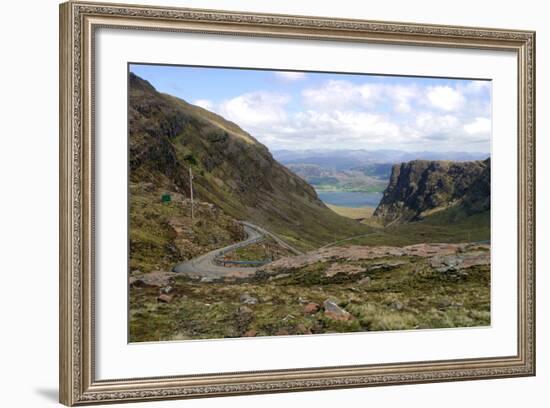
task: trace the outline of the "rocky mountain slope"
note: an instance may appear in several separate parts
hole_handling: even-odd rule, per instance
[[[195,199],[213,204],[229,216],[241,220],[247,220],[271,230],[298,248],[309,249],[342,237],[365,232],[366,227],[336,214],[327,208],[319,199],[311,186],[275,160],[267,148],[235,124],[211,112],[169,95],[159,93],[146,81],[130,73],[129,84],[129,139],[130,183],[152,183],[156,190],[171,191],[188,197],[190,188],[189,169],[192,170]]]
[[[462,162],[417,160],[393,166],[390,181],[385,191],[382,199],[374,214],[386,223],[416,221],[430,215],[453,208],[467,216],[484,212],[490,210],[490,158],[483,161],[472,161]]]

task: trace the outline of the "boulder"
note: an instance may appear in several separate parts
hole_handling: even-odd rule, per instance
[[[240,296],[240,302],[244,304],[250,305],[254,305],[258,303],[258,299],[254,297],[247,293],[245,293]]]
[[[325,316],[333,320],[344,321],[348,321],[354,319],[354,317],[350,313],[343,309],[338,306],[334,301],[328,299],[323,302],[323,306],[325,310]]]
[[[362,286],[366,286],[370,285],[371,281],[371,278],[368,276],[367,276],[357,281],[357,284]]]
[[[320,305],[316,303],[311,302],[307,304],[306,304],[304,308],[304,313],[307,314],[313,314],[317,313],[320,309]]]
[[[129,286],[134,288],[145,287],[145,285],[142,279],[134,277],[130,277],[129,280]]]
[[[173,292],[174,290],[175,289],[171,286],[161,287],[160,292],[162,294],[169,294]]]
[[[244,315],[249,314],[253,314],[253,312],[249,307],[245,306],[240,306],[237,310],[237,314]]]
[[[391,303],[390,306],[392,309],[399,311],[403,310],[404,307],[402,303],[398,301],[395,301]]]
[[[157,301],[164,303],[169,303],[173,300],[173,296],[171,295],[166,294],[162,294],[157,297]]]
[[[430,261],[430,267],[435,268],[438,272],[442,273],[450,271],[454,271],[460,269],[460,265],[463,263],[463,259],[461,256],[453,255],[446,255],[444,256],[434,256]]]
[[[154,271],[140,276],[130,277],[130,284],[134,286],[153,287],[165,287],[170,285],[175,277],[176,273],[172,272],[158,271]]]

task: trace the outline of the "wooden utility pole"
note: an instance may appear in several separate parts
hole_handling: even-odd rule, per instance
[[[190,190],[191,208],[191,215],[192,221],[194,218],[194,209],[193,190],[193,178],[192,169],[193,168],[189,167],[189,176]]]

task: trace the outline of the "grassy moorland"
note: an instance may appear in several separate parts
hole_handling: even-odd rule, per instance
[[[369,207],[361,207],[357,208],[345,207],[327,204],[327,205],[331,210],[340,215],[349,218],[357,220],[361,220],[369,218],[373,215],[375,208]]]
[[[489,213],[482,213],[467,217],[459,210],[446,210],[412,223],[373,227],[369,235],[335,244],[332,255],[323,255],[323,250],[310,252],[311,260],[301,264],[294,261],[301,258],[293,256],[270,239],[237,250],[226,255],[229,260],[261,260],[271,257],[276,261],[261,269],[252,277],[241,279],[227,279],[207,282],[169,273],[169,281],[161,284],[132,284],[130,288],[130,342],[148,341],[328,333],[343,332],[484,326],[490,324],[490,260],[487,245],[459,248],[451,254],[437,252],[428,257],[396,253],[375,258],[338,255],[352,248],[365,248],[385,245],[397,248],[428,241],[454,243],[489,240]],[[187,201],[148,205],[148,193],[143,185],[133,186],[134,196],[131,214],[134,225],[140,225],[131,234],[131,244],[140,250],[132,252],[131,266],[139,271],[131,276],[139,279],[139,274],[155,270],[169,271],[176,261],[191,258],[199,254],[242,238],[242,231],[233,219],[204,203],[197,206],[200,222],[191,223]],[[333,302],[343,313],[344,318],[334,318],[325,307],[325,301]],[[341,214],[353,218],[371,213],[360,209],[352,209]],[[485,255],[484,262],[470,265],[468,259],[475,258]],[[172,257],[166,256],[166,248],[174,247]],[[167,292],[162,301],[159,296]]]
[[[305,334],[319,334],[323,333],[484,326],[490,324],[490,265],[480,265],[444,272],[429,258],[414,256],[401,256],[353,261],[337,261],[325,260],[294,268],[283,268],[249,279],[233,282],[222,281],[207,283],[189,279],[181,275],[174,277],[170,285],[170,302],[157,301],[159,287],[134,287],[130,292],[130,329],[131,341],[145,341]],[[342,319],[329,314],[323,303],[328,300],[335,303],[343,312]],[[487,250],[474,247],[473,251],[482,252]]]
[[[293,254],[291,251],[278,245],[272,238],[268,237],[262,241],[248,246],[239,248],[234,251],[227,253],[223,258],[224,260],[243,261],[253,261],[276,260],[286,256],[292,256]]]
[[[390,225],[384,228],[378,228],[375,233],[345,242],[346,245],[380,245],[401,246],[427,242],[457,243],[490,241],[490,215],[488,211],[469,216],[465,216],[462,212],[456,209],[450,209],[427,217],[423,220],[409,223]],[[379,220],[367,219],[363,223],[370,223],[376,226]]]

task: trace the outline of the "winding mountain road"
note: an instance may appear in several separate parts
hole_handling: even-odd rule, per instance
[[[239,267],[237,266],[227,267],[216,264],[215,260],[227,253],[246,246],[263,241],[268,236],[274,239],[280,245],[297,254],[301,253],[269,231],[248,222],[241,222],[247,235],[246,239],[237,243],[221,248],[214,250],[190,260],[176,265],[173,269],[174,272],[183,273],[190,276],[211,279],[230,277],[245,277],[253,275],[258,268],[256,267]]]

